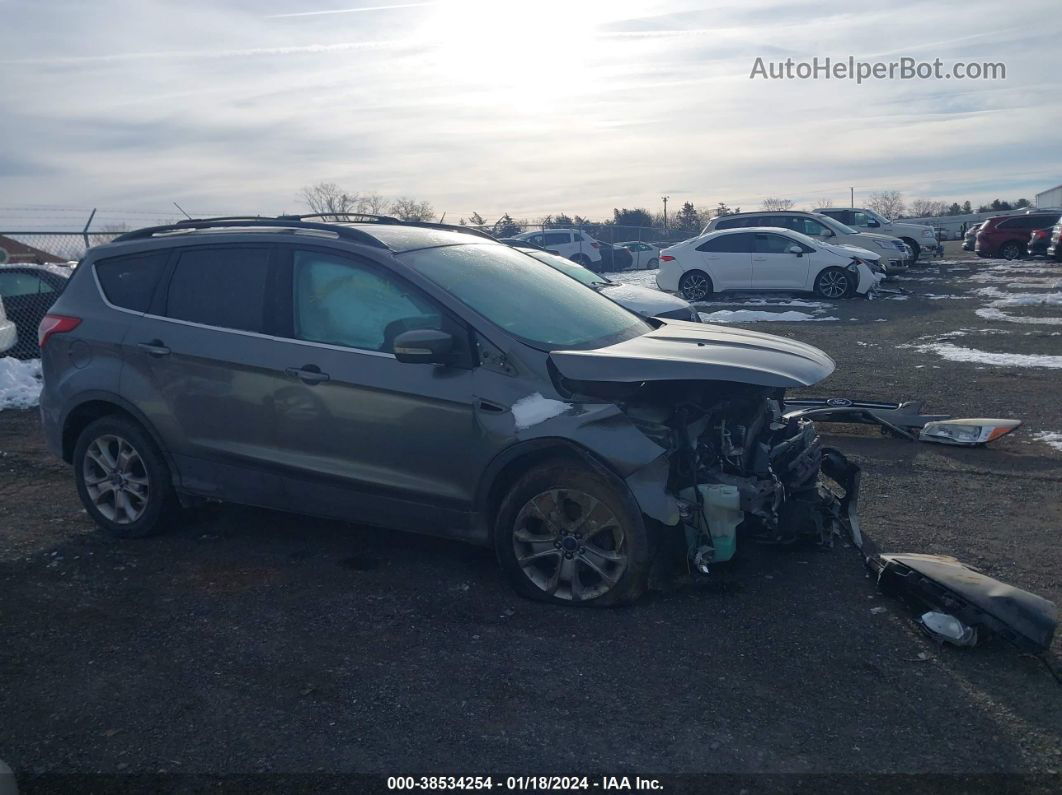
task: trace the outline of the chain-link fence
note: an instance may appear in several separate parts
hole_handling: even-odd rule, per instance
[[[77,262],[89,247],[110,241],[120,233],[84,233],[17,230],[0,234],[0,357],[11,356],[21,359],[30,359],[39,357],[37,334],[40,323],[62,291]]]

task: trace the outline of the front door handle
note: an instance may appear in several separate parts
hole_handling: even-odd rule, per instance
[[[299,378],[302,382],[310,385],[328,381],[330,378],[329,374],[321,372],[320,368],[315,365],[305,365],[301,368],[292,367],[286,368],[285,372],[291,376]]]
[[[150,355],[157,358],[169,355],[171,351],[168,347],[163,344],[161,340],[156,339],[149,342],[139,342],[137,347],[146,352]]]

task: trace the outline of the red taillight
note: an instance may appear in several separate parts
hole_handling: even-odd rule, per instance
[[[82,319],[76,317],[48,314],[43,317],[38,328],[38,343],[40,348],[43,348],[48,339],[54,334],[65,333],[70,331],[77,327],[80,323]]]
[[[661,255],[659,259],[663,262],[675,261],[675,257],[671,255]]]

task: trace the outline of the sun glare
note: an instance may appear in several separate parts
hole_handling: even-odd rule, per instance
[[[565,94],[565,85],[581,82],[580,76],[600,42],[596,38],[596,27],[600,19],[601,6],[596,3],[562,2],[555,0],[528,2],[521,0],[451,0],[440,4],[427,19],[419,37],[426,42],[429,56],[439,71],[452,82],[504,90],[513,100],[520,95],[546,90]]]

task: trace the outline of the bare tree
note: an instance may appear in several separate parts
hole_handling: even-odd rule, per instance
[[[360,196],[348,193],[334,183],[321,182],[302,189],[300,197],[313,213],[337,216],[346,213],[354,213],[359,211]]]
[[[832,199],[826,199],[818,202],[817,209],[828,209],[834,207],[834,203]]]
[[[399,197],[393,201],[390,207],[390,213],[403,220],[412,221],[424,221],[431,220],[434,214],[433,208],[429,201],[420,201],[407,197]]]
[[[872,194],[867,202],[867,206],[886,218],[891,219],[897,218],[903,215],[905,211],[905,207],[901,193],[894,190],[888,190]]]
[[[358,197],[358,211],[376,215],[383,214],[387,209],[389,201],[379,193],[373,192]]]
[[[794,204],[793,200],[773,197],[763,199],[762,206],[763,211],[781,211],[790,210]]]
[[[918,199],[911,202],[909,214],[913,217],[928,217],[944,215],[948,213],[948,206],[945,202],[937,200]]]

